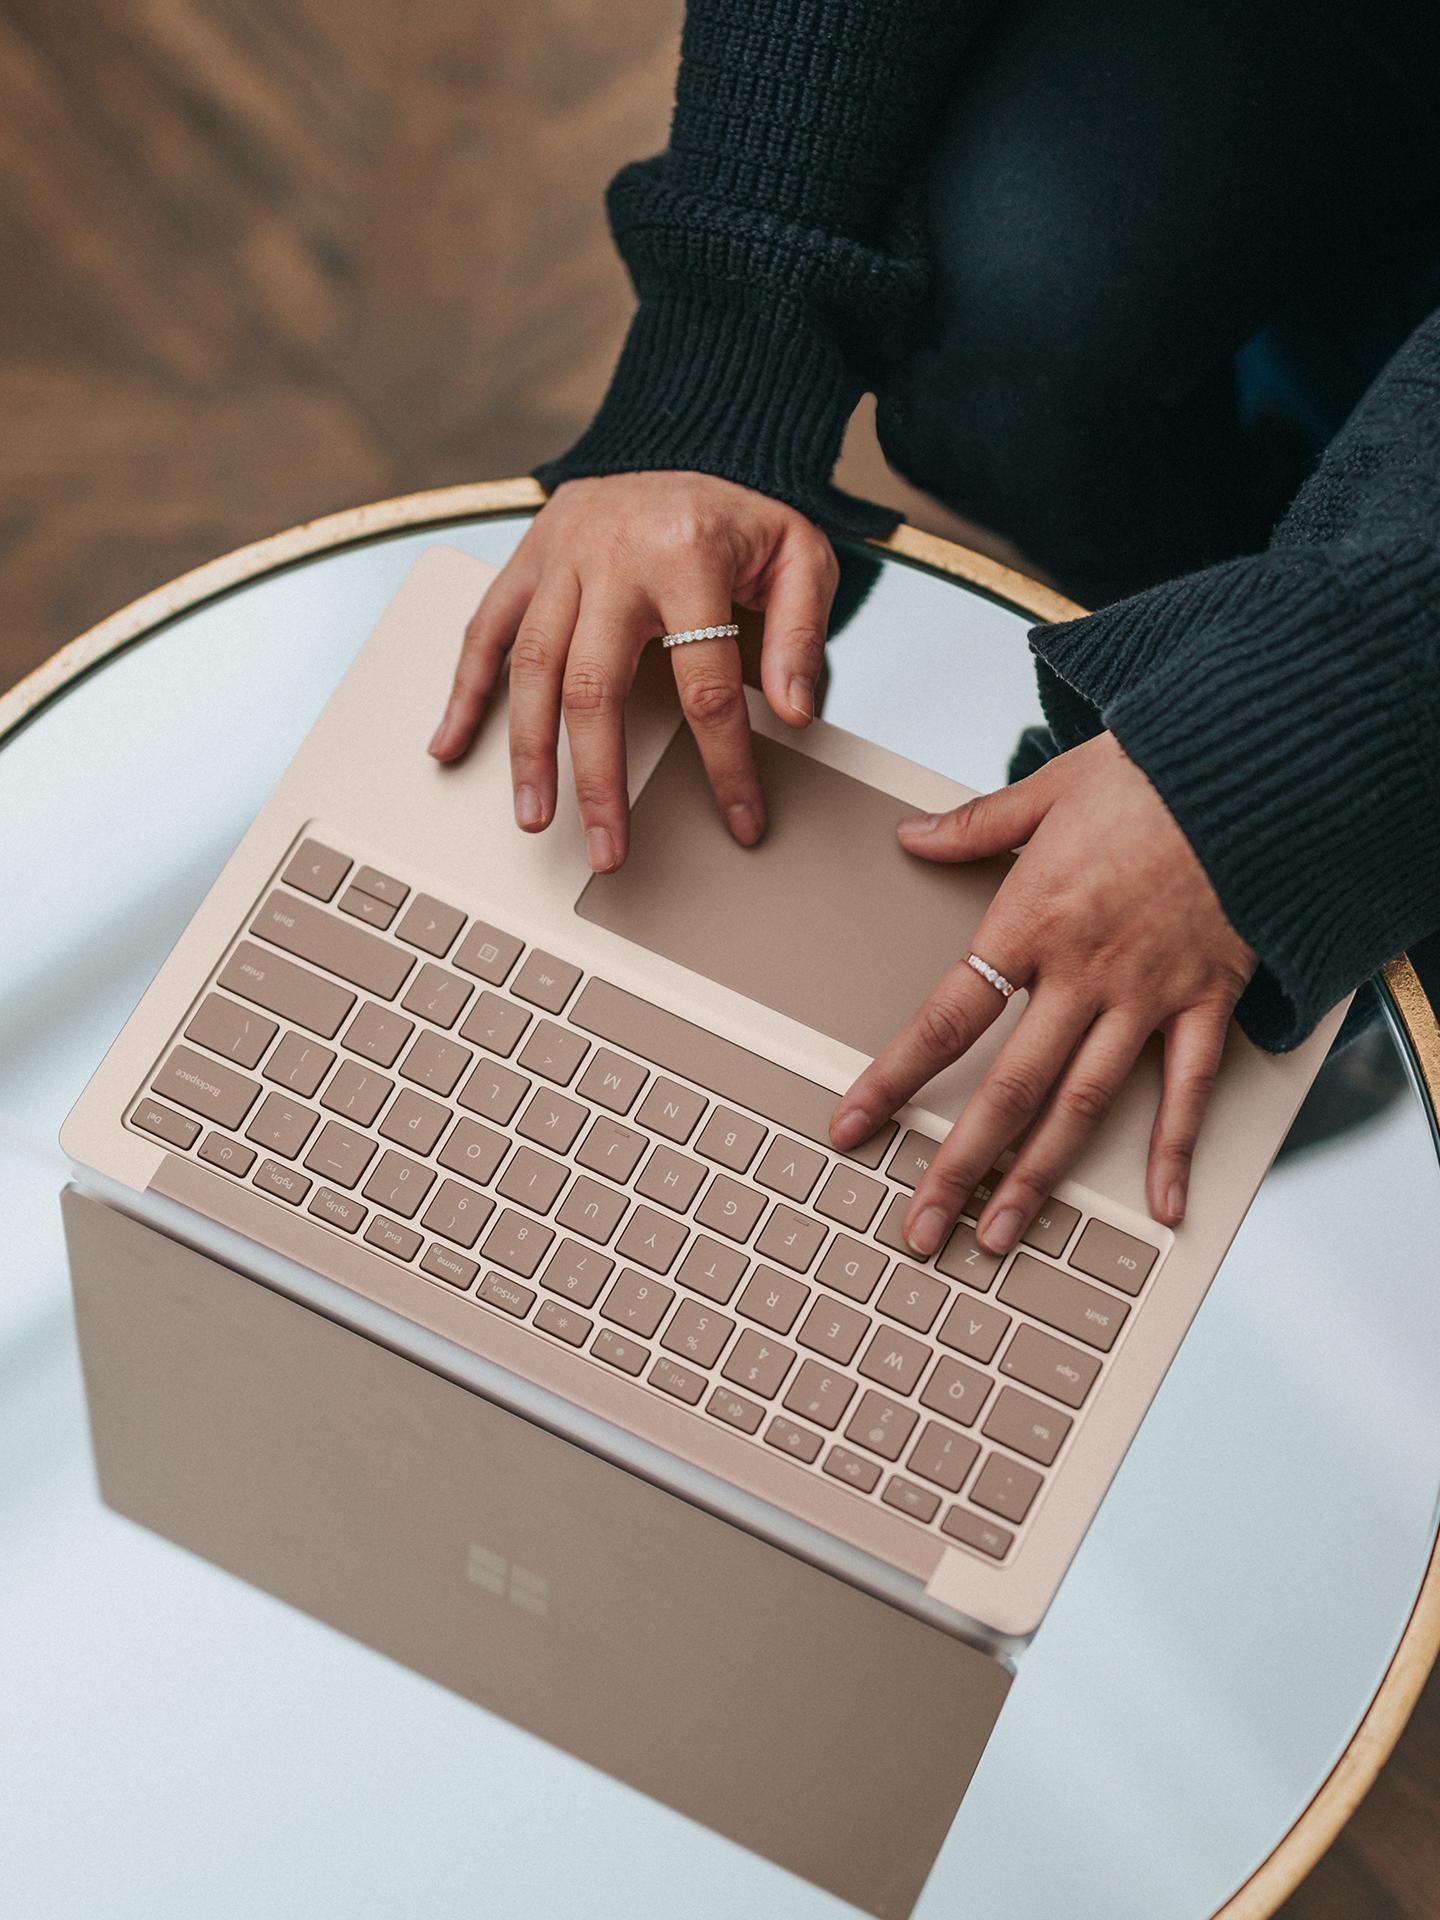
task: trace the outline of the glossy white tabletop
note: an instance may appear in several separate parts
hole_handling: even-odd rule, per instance
[[[309,560],[197,609],[87,678],[0,749],[0,1910],[21,1920],[252,1920],[533,1915],[580,1920],[841,1914],[839,1902],[107,1511],[95,1493],[56,1199],[67,1173],[55,1136],[64,1113],[418,550],[435,536],[502,561],[525,522],[513,518],[388,539]],[[1433,1247],[1440,1179],[1434,1137],[1419,1098],[1407,1085],[1368,1119],[1276,1163],[1021,1672],[917,1912],[1005,1920],[1204,1920],[1291,1828],[1345,1746],[1396,1647],[1432,1549],[1440,1480],[1440,1294]],[[833,643],[828,718],[978,786],[1000,783],[1019,729],[1039,715],[1022,621],[954,584],[890,562],[860,611]]]

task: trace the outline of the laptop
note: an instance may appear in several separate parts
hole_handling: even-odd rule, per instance
[[[919,1898],[1012,1682],[1007,1667],[972,1646],[380,1344],[71,1186],[61,1197],[86,1400],[100,1492],[111,1509],[608,1776],[597,1780],[549,1754],[537,1764],[487,1728],[466,1749],[494,1757],[480,1777],[507,1783],[506,1843],[520,1867],[535,1848],[572,1859],[583,1876],[597,1826],[633,1865],[657,1912],[692,1911],[695,1887],[717,1872],[728,1889],[767,1886],[759,1911],[812,1912],[815,1907],[753,1867],[737,1881],[734,1859],[696,1833],[677,1834],[623,1791],[631,1788],[880,1920],[905,1920]],[[245,1770],[244,1713],[228,1731],[223,1768]],[[340,1682],[350,1700],[369,1683],[364,1663],[345,1662]],[[282,1794],[295,1760],[266,1752],[265,1772]],[[436,1739],[454,1742],[453,1722],[435,1708]],[[225,1823],[223,1779],[213,1777],[215,1818]],[[204,1592],[187,1604],[202,1634]],[[413,1907],[397,1890],[390,1911]]]
[[[60,1136],[81,1189],[219,1262],[992,1660],[1009,1661],[1038,1627],[1340,1022],[1340,1007],[1292,1054],[1267,1056],[1233,1029],[1195,1163],[1189,1216],[1173,1234],[1145,1212],[1143,1168],[1159,1084],[1158,1046],[1145,1054],[1111,1115],[1010,1256],[996,1260],[973,1237],[984,1184],[945,1247],[926,1262],[906,1252],[897,1228],[917,1176],[1020,1014],[1018,993],[982,1041],[876,1135],[846,1155],[827,1140],[835,1098],[970,943],[1005,863],[949,868],[910,859],[893,837],[898,818],[968,798],[953,781],[824,722],[793,735],[746,689],[771,827],[758,848],[740,849],[716,816],[660,650],[648,649],[627,715],[633,852],[617,875],[591,877],[563,756],[557,822],[541,837],[513,826],[503,698],[463,763],[442,768],[425,753],[469,617],[495,570],[439,545],[423,553],[70,1113]]]

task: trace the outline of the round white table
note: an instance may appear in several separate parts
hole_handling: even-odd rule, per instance
[[[839,1915],[839,1902],[106,1510],[94,1489],[57,1200],[68,1173],[55,1136],[65,1112],[417,552],[436,538],[503,562],[540,495],[530,482],[510,482],[409,497],[298,529],[174,582],[75,643],[0,703],[0,1910],[18,1920],[252,1920],[543,1915],[549,1920]],[[916,1912],[988,1920],[1249,1920],[1272,1912],[1338,1830],[1397,1737],[1436,1651],[1440,1597],[1434,1562],[1440,1471],[1440,1288],[1434,1284],[1440,1034],[1414,974],[1403,961],[1386,972],[1392,1098],[1276,1163],[1032,1648]],[[879,555],[879,578],[832,644],[827,718],[975,785],[1000,784],[1020,728],[1040,717],[1023,630],[1054,598],[964,551],[903,527]]]

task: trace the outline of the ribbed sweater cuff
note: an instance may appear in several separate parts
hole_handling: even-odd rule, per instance
[[[1440,586],[1440,558],[1418,541],[1398,552],[1276,551],[1167,585],[1082,620],[1034,631],[1032,645],[1044,664],[1041,699],[1062,750],[1106,726],[1155,785],[1204,866],[1231,923],[1259,956],[1259,967],[1236,1012],[1258,1045],[1280,1052],[1300,1043],[1324,1013],[1372,971],[1440,921],[1440,669],[1432,613]]]
[[[888,533],[901,517],[892,510],[839,491],[829,481],[859,389],[836,345],[801,301],[768,302],[761,311],[718,289],[714,294],[679,292],[645,298],[634,317],[608,392],[595,420],[567,452],[534,468],[534,476],[548,491],[575,477],[636,471],[677,470],[711,473],[786,502],[833,534],[860,537]]]

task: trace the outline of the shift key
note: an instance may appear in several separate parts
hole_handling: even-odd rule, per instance
[[[241,940],[218,977],[218,984],[233,994],[327,1039],[335,1036],[357,998],[346,989],[248,941]]]
[[[182,1044],[175,1048],[152,1082],[150,1090],[229,1131],[239,1126],[260,1092],[259,1083]]]
[[[1076,1279],[1057,1268],[1023,1253],[1017,1254],[1000,1289],[998,1300],[1101,1352],[1109,1352],[1130,1310],[1126,1303]]]
[[[414,955],[358,925],[344,921],[303,899],[276,889],[261,907],[249,929],[253,935],[324,968],[368,992],[386,998],[393,998],[414,964]]]

